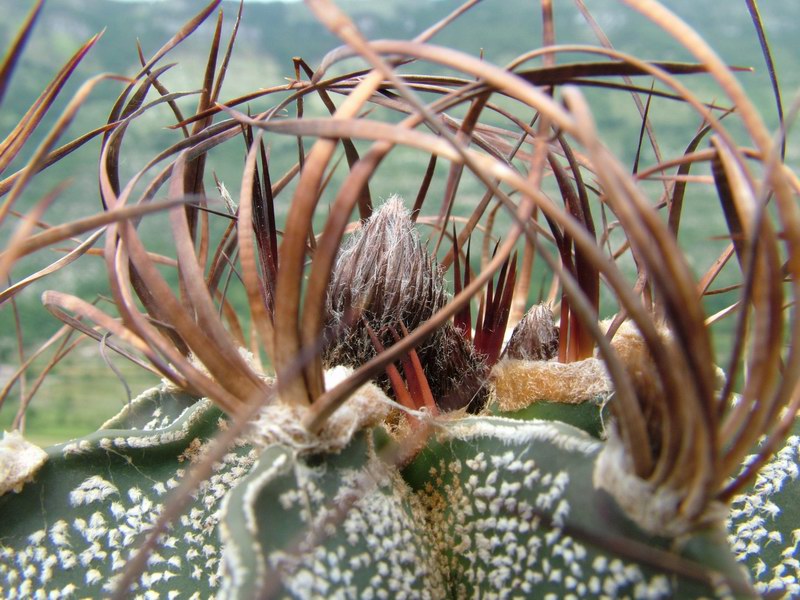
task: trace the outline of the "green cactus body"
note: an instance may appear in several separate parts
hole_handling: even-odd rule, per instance
[[[800,424],[796,423],[792,434],[759,473],[753,485],[743,494],[734,497],[728,522],[729,542],[736,558],[747,566],[753,578],[757,591],[762,594],[770,593],[794,598],[800,596],[800,476]]]
[[[300,457],[286,447],[275,445],[265,450],[249,475],[238,484],[228,498],[220,533],[229,574],[220,597],[251,598],[270,592],[280,597],[379,598],[445,598],[444,581],[420,505],[396,470],[376,456],[370,434],[365,432],[356,436],[348,447],[337,455]]]
[[[524,422],[492,417],[465,419],[453,424],[450,434],[430,444],[406,471],[406,476],[427,506],[431,527],[440,529],[439,543],[447,564],[451,597],[519,598],[612,597],[657,598],[674,597],[681,589],[681,597],[714,596],[714,589],[664,573],[656,564],[647,564],[644,549],[670,553],[671,540],[646,535],[624,516],[611,497],[591,484],[594,461],[603,444],[568,424],[543,421]],[[724,545],[715,547],[715,554],[727,555]]]
[[[606,397],[591,398],[582,404],[567,404],[556,402],[535,402],[526,408],[514,411],[500,411],[493,408],[493,413],[497,416],[517,420],[530,420],[534,419],[566,423],[575,427],[598,439],[602,439],[604,432],[604,413],[603,408]]]
[[[127,409],[106,424],[115,428],[103,429],[87,437],[48,449],[49,460],[20,493],[0,496],[0,597],[19,598],[45,594],[49,597],[108,596],[113,583],[160,512],[171,489],[176,488],[187,467],[201,455],[203,443],[218,429],[223,413],[208,400],[194,401],[188,396],[158,388],[142,395]],[[186,513],[163,538],[135,592],[142,597],[170,597],[178,589],[183,597],[207,597],[217,586],[220,561],[216,528],[218,507],[233,482],[248,471],[256,457],[250,448],[240,447],[229,453],[214,475],[203,483]]]
[[[380,458],[387,437],[382,428],[359,432],[339,454],[308,454],[277,443],[258,451],[244,442],[227,454],[215,474],[202,485],[185,514],[167,531],[133,592],[139,597],[252,597],[270,593],[277,597],[409,598],[526,597],[703,597],[730,595],[732,588],[665,572],[653,561],[674,551],[674,541],[645,534],[625,516],[608,494],[591,483],[595,460],[604,443],[566,423],[484,416],[444,418],[436,422],[436,433],[410,463],[399,469]],[[188,464],[202,454],[203,443],[220,428],[222,413],[208,402],[158,388],[143,395],[104,429],[86,438],[48,449],[49,461],[20,493],[0,496],[0,593],[7,597],[25,597],[39,592],[61,597],[78,594],[105,596],[159,513],[169,490],[176,487]],[[729,541],[739,559],[748,562],[762,590],[777,588],[777,579],[795,586],[794,558],[797,442],[795,435],[758,480],[755,494],[734,501]],[[716,531],[701,533],[681,542],[681,553],[727,574],[717,580],[734,584],[742,578],[725,541]],[[781,469],[785,474],[781,488],[770,477]],[[767,549],[755,557],[753,542]]]

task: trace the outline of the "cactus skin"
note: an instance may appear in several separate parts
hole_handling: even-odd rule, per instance
[[[202,443],[217,431],[223,413],[208,400],[195,401],[189,408],[183,408],[192,399],[184,394],[174,394],[163,387],[148,391],[136,400],[131,407],[109,422],[119,427],[151,423],[152,428],[103,429],[82,439],[48,448],[49,460],[21,492],[0,496],[0,597],[29,597],[35,592],[43,592],[53,597],[107,597],[115,579],[140,541],[140,533],[147,530],[158,515],[169,490],[177,486],[183,472],[200,450]],[[173,590],[188,598],[194,591],[207,598],[218,584],[219,554],[215,514],[232,481],[248,471],[255,458],[251,449],[241,447],[232,451],[212,478],[206,481],[184,517],[169,531],[134,593],[158,593],[167,598]]]
[[[752,486],[742,494],[734,497],[728,522],[729,542],[737,559],[747,566],[752,575],[756,589],[761,594],[775,594],[779,597],[795,598],[800,597],[800,421],[796,421],[792,433],[783,446],[761,470]]]
[[[262,597],[267,590],[280,597],[387,598],[446,598],[442,574],[435,559],[421,506],[394,467],[383,462],[376,454],[372,433],[362,431],[339,455],[299,457],[286,447],[274,445],[265,450],[249,475],[241,481],[231,493],[225,505],[225,515],[220,528],[229,575],[219,597],[242,598]],[[269,586],[284,584],[281,593]]]
[[[497,416],[518,420],[539,420],[566,423],[581,430],[598,439],[603,439],[605,434],[604,420],[607,416],[604,409],[607,398],[603,397],[597,397],[580,404],[567,404],[556,402],[535,402],[526,408],[514,411],[501,411],[492,406],[492,413]]]
[[[619,556],[606,543],[599,547],[584,539],[587,532],[598,540],[631,542],[670,552],[671,540],[649,536],[641,531],[622,514],[611,497],[591,484],[594,460],[603,443],[566,424],[534,420],[526,422],[490,417],[463,419],[442,440],[432,441],[405,473],[407,479],[429,509],[429,528],[440,530],[439,544],[445,557],[451,598],[539,597],[544,598],[584,597],[681,598],[724,596],[727,591],[669,575],[637,561],[635,551],[632,556]],[[705,548],[714,555],[714,566],[726,569],[725,576],[739,583],[743,579],[724,542]]]
[[[205,482],[186,514],[168,531],[133,595],[140,597],[156,596],[249,598],[269,590],[277,597],[404,597],[413,598],[619,596],[639,598],[729,596],[730,590],[667,574],[584,538],[586,531],[606,540],[629,540],[668,552],[673,541],[643,534],[619,510],[609,495],[591,485],[594,462],[603,442],[564,423],[485,416],[444,419],[418,456],[401,470],[384,463],[377,453],[387,440],[382,428],[362,432],[339,454],[302,456],[286,446],[272,445],[258,452],[244,444],[231,451],[211,480]],[[48,450],[51,459],[20,493],[0,496],[0,596],[25,597],[40,591],[59,598],[71,595],[106,596],[116,576],[159,511],[169,489],[175,487],[188,462],[220,427],[222,414],[206,400],[196,401],[162,387],[142,395],[124,413],[105,424],[117,426]],[[761,590],[774,589],[781,574],[797,586],[793,557],[797,516],[797,455],[799,436],[794,436],[766,470],[748,499],[736,499],[730,523],[730,543],[740,560],[747,561]],[[729,581],[742,582],[742,573],[719,529],[682,541],[682,555],[725,572]],[[784,469],[784,486],[769,499],[783,506],[777,512],[763,497],[777,468]],[[760,541],[764,549],[757,557],[747,551],[750,541]],[[775,514],[761,521],[753,520],[765,511]]]
[[[124,407],[119,413],[101,425],[99,429],[131,429],[152,430],[167,427],[176,420],[188,409],[197,403],[198,398],[165,384],[159,387],[154,388],[142,394],[129,404]]]

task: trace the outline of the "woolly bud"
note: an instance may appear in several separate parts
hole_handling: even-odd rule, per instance
[[[552,312],[548,306],[544,304],[533,305],[513,330],[505,351],[505,357],[512,359],[538,361],[554,359],[558,354],[559,332],[554,323]]]
[[[377,352],[367,330],[367,324],[377,335],[382,345],[389,348],[394,342],[391,329],[401,322],[410,332],[429,319],[446,304],[448,297],[440,269],[422,245],[409,213],[399,198],[392,197],[372,215],[342,249],[335,265],[327,300],[327,342],[322,357],[327,366],[344,365],[356,367],[373,358]],[[436,402],[444,410],[452,410],[468,406],[471,411],[483,407],[486,395],[484,385],[488,371],[482,359],[448,321],[416,349]],[[386,378],[380,378],[378,382],[386,391],[390,389]]]
[[[431,258],[421,245],[408,212],[399,198],[393,196],[369,219],[342,250],[337,260],[328,295],[328,309],[334,325],[348,318],[353,311],[357,311],[368,320],[374,329],[402,321],[410,331],[429,318],[445,304],[447,298],[440,276]]]

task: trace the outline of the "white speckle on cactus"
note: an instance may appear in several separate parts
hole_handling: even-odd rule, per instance
[[[510,445],[515,445],[526,442],[547,442],[562,450],[579,452],[587,455],[597,451],[602,445],[597,439],[585,434],[571,430],[567,433],[552,422],[542,421],[526,421],[527,427],[519,427],[520,420],[506,419],[498,417],[487,419],[479,417],[467,417],[456,420],[443,420],[442,425],[443,429],[452,437],[464,440],[485,437],[495,437]]]
[[[533,458],[540,446],[529,442],[544,439],[577,454],[597,452],[599,444],[590,439],[565,440],[567,432],[559,427],[535,422],[525,423],[491,419],[494,437],[502,444],[513,440],[515,452],[491,453],[476,452],[460,461],[460,468],[454,468],[452,460],[432,466],[428,477],[437,484],[424,487],[416,493],[434,530],[439,531],[432,560],[440,560],[450,582],[466,581],[470,585],[455,596],[468,596],[479,588],[482,598],[502,598],[521,593],[529,596],[571,598],[600,595],[651,598],[663,598],[672,595],[668,578],[647,576],[636,566],[616,559],[609,568],[609,560],[590,552],[561,529],[571,510],[569,499],[571,481],[566,469],[547,467]],[[452,437],[469,446],[471,439],[483,437],[490,428],[466,425]],[[454,430],[448,423],[440,431],[441,444],[448,444],[448,434]],[[548,513],[553,526],[542,524],[539,512]],[[535,495],[519,493],[524,488],[534,491]]]
[[[188,432],[213,404],[209,399],[201,399],[190,408],[185,409],[177,418],[166,414],[145,424],[138,434],[125,436],[117,436],[113,438],[103,437],[97,443],[99,447],[109,451],[132,448],[141,449],[153,447],[175,442],[184,438]],[[70,453],[79,452],[83,453],[88,451],[93,447],[88,440],[82,440],[78,449],[73,442],[69,445]],[[177,421],[181,421],[180,427],[172,429],[162,429]],[[146,392],[133,401],[133,405],[149,395],[152,392]],[[128,411],[128,406],[120,413],[123,415]],[[116,417],[108,423],[113,426]],[[181,420],[188,411],[188,418]],[[66,446],[61,450],[66,453]],[[146,432],[155,432],[150,435]]]
[[[19,492],[27,482],[31,481],[47,460],[47,453],[37,446],[25,440],[19,431],[4,432],[3,438],[0,442],[0,496],[10,491]]]
[[[32,548],[8,548],[0,543],[0,556],[13,556],[13,569],[2,570],[6,561],[0,559],[0,595],[14,597],[73,597],[80,588],[82,596],[105,597],[113,590],[114,580],[128,564],[144,533],[150,528],[163,508],[157,498],[179,484],[177,479],[154,480],[152,485],[123,487],[122,479],[107,480],[99,476],[92,476],[79,483],[64,497],[64,504],[72,507],[71,522],[61,519],[56,520],[45,529],[36,529],[23,538]],[[144,577],[134,588],[133,597],[172,597],[169,581],[180,574],[196,573],[200,587],[207,597],[219,583],[220,566],[216,546],[216,525],[219,518],[219,501],[242,474],[247,473],[255,458],[255,452],[239,448],[226,456],[217,472],[200,486],[195,503],[186,520],[187,535],[165,535],[164,544],[150,558],[147,579],[151,589],[144,585]],[[76,585],[64,586],[63,573],[74,571]],[[67,455],[87,447],[77,441]],[[156,440],[159,436],[135,433],[131,436]],[[92,448],[102,448],[103,444],[97,438],[89,443]],[[95,510],[101,502],[105,503],[101,510]],[[110,438],[106,439],[110,448],[113,443]]]
[[[152,419],[145,424],[142,428],[144,430],[153,430],[165,428],[175,419],[174,416],[167,414],[163,414],[162,408],[157,407],[152,413]]]
[[[86,572],[85,576],[85,580],[87,585],[93,585],[97,583],[102,579],[102,575],[99,570],[95,569],[91,569]]]
[[[93,476],[88,478],[83,482],[69,494],[69,501],[72,506],[88,505],[92,503],[105,501],[110,495],[119,493],[118,489],[115,485],[99,476]]]
[[[774,499],[791,482],[796,482],[798,478],[798,465],[800,461],[800,435],[788,437],[785,444],[760,471],[750,491],[733,499],[728,523],[729,541],[739,561],[752,563],[752,571],[757,591],[763,594],[782,591],[789,597],[800,597],[800,560],[800,529],[793,530],[790,537],[784,529],[783,535],[778,527],[785,527],[785,518],[783,524],[775,523],[782,515]],[[767,551],[776,557],[777,563],[770,570],[762,558]],[[746,464],[754,458],[750,457]]]
[[[45,530],[39,530],[27,536],[31,545],[36,546],[42,543],[45,538],[47,534]],[[5,558],[5,554],[0,551],[0,558]]]
[[[298,460],[288,472],[298,483],[295,489],[281,494],[277,505],[287,512],[286,518],[300,520],[299,532],[306,531],[297,541],[299,553],[267,548],[267,565],[280,575],[286,592],[294,597],[418,598],[422,589],[426,589],[430,598],[445,597],[445,588],[434,560],[428,556],[416,525],[421,517],[419,513],[409,514],[403,507],[405,501],[415,501],[397,472],[372,455],[363,469],[338,471],[336,478],[336,489],[326,488],[326,467],[312,468]],[[236,558],[230,555],[232,544],[223,544],[226,559],[233,568]],[[338,524],[337,509],[343,502],[350,507]],[[373,576],[365,581],[369,588],[353,583],[369,573]],[[250,483],[254,486],[266,479],[258,472]],[[246,491],[255,498],[257,491],[251,487]],[[325,532],[329,530],[340,537],[326,537]],[[264,470],[272,470],[271,466],[265,463]],[[420,588],[420,581],[426,582],[425,588]],[[224,588],[219,594],[224,595],[228,592]],[[248,545],[246,551],[253,552]]]
[[[67,456],[81,455],[91,450],[93,446],[89,440],[83,439],[67,443],[62,446],[62,453]]]

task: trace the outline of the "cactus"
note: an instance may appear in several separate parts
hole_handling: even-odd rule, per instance
[[[412,42],[363,40],[355,24],[329,0],[309,0],[314,15],[347,45],[328,54],[316,71],[296,58],[297,81],[223,102],[219,96],[230,52],[217,69],[220,27],[213,41],[195,116],[186,119],[173,107],[185,137],[121,186],[119,163],[126,131],[154,106],[176,100],[160,81],[160,60],[212,13],[219,0],[210,3],[126,85],[103,129],[99,185],[104,212],[47,234],[31,235],[24,224],[0,260],[0,276],[22,256],[79,231],[106,226],[104,254],[115,308],[99,308],[77,297],[49,290],[42,301],[58,319],[165,378],[89,436],[39,451],[13,432],[0,444],[0,594],[7,596],[448,598],[487,597],[754,597],[761,593],[797,595],[798,424],[800,357],[798,317],[783,310],[800,296],[800,222],[796,214],[797,180],[774,152],[765,129],[725,65],[655,0],[626,0],[698,56],[699,64],[648,63],[608,50],[615,62],[555,65],[551,3],[542,2],[545,67],[528,69],[529,54],[505,68],[427,42],[461,13],[456,11]],[[695,134],[667,196],[664,219],[626,168],[601,143],[579,88],[589,76],[655,76],[711,125]],[[681,209],[689,167],[708,159],[732,243],[698,283],[678,243]],[[412,210],[398,197],[373,207],[370,186],[382,161],[399,144],[431,155]],[[675,78],[705,71],[742,111],[755,150],[736,146],[715,115]],[[209,150],[236,137],[247,147],[237,204],[217,181],[229,213],[216,211],[204,177]],[[720,314],[707,317],[702,301],[726,261],[736,256],[741,277],[740,297]],[[458,233],[449,223],[464,168],[474,173],[487,193]],[[165,210],[173,233],[174,258],[157,257],[140,236],[141,218]],[[314,220],[339,143],[350,166],[318,236]],[[264,138],[280,135],[300,138],[297,165],[275,179]],[[727,376],[715,365],[710,323],[738,313]],[[536,255],[548,263],[556,282],[549,299],[525,312]],[[422,217],[438,160],[450,161],[440,216]],[[398,71],[398,56],[460,69],[462,77],[415,76]],[[64,154],[48,144],[17,177],[12,202],[35,171]],[[371,70],[328,78],[328,69],[353,52],[369,62]],[[276,106],[254,116],[236,110],[243,101],[282,95]],[[492,253],[495,199],[513,218]],[[313,93],[333,115],[329,118],[303,118],[302,101]],[[473,270],[470,244],[480,222],[485,235],[480,271]],[[617,304],[614,318],[600,321],[601,288]],[[614,233],[605,213],[612,214],[625,240],[614,252],[604,246]],[[367,103],[402,114],[404,120],[371,118]],[[765,171],[757,183],[742,164],[754,154]],[[636,270],[634,281],[615,260],[630,250]],[[241,314],[234,310],[226,278],[247,302]],[[556,183],[558,203],[541,183],[547,168]],[[434,86],[443,96],[428,105],[418,98]],[[16,45],[0,74],[7,77],[22,46]],[[76,260],[96,241],[95,234],[69,255]],[[283,108],[297,102],[298,118],[278,118]],[[421,242],[421,224],[433,224],[431,244]],[[468,116],[458,123],[447,113],[462,104]],[[490,109],[506,120],[501,128],[482,114]],[[695,151],[712,128],[711,151]],[[599,201],[604,212],[602,233],[594,227]],[[490,103],[500,92],[513,110]],[[285,218],[274,209],[290,193]],[[25,286],[10,286],[1,298],[10,299]],[[152,202],[166,183],[169,201]],[[660,161],[650,171],[664,172],[674,165]],[[338,109],[330,94],[347,94]],[[316,138],[308,155],[301,141]],[[773,193],[774,211],[761,202]]]
[[[748,567],[756,590],[763,595],[773,594],[794,597],[800,593],[800,564],[797,557],[798,549],[798,499],[800,495],[800,479],[797,474],[800,463],[800,427],[795,425],[789,438],[762,469],[749,489],[733,498],[727,522],[729,542],[736,559]],[[755,457],[749,457],[748,463]]]
[[[385,460],[385,449],[393,443],[382,428],[359,431],[339,454],[302,454],[280,442],[261,449],[243,441],[227,453],[212,477],[202,483],[184,515],[165,534],[133,592],[248,598],[263,595],[371,597],[490,597],[510,594],[567,596],[688,597],[747,593],[747,582],[732,564],[732,555],[715,531],[698,533],[679,543],[684,552],[675,556],[674,542],[639,531],[606,493],[592,485],[592,472],[602,442],[570,426],[554,422],[485,416],[439,420],[436,433],[409,463],[399,466]],[[2,589],[5,597],[25,597],[36,590],[69,596],[69,590],[99,596],[109,594],[142,536],[154,523],[168,494],[191,463],[200,460],[210,437],[224,421],[223,414],[205,399],[186,407],[187,397],[163,387],[146,392],[96,434],[48,449],[48,461],[21,493],[0,497],[0,511],[18,517],[2,524]],[[763,479],[777,470],[771,465],[756,483],[757,494],[734,501],[731,536],[734,550],[748,546],[756,516],[736,508],[766,498]],[[759,557],[762,570],[790,559],[778,551]],[[797,491],[782,490],[789,523]],[[785,450],[774,460],[798,464]],[[702,544],[702,551],[690,551],[693,543]],[[765,502],[756,508],[769,512]]]
[[[202,455],[203,444],[216,430],[223,413],[208,400],[194,401],[186,407],[186,395],[158,388],[145,393],[104,428],[87,437],[49,448],[47,461],[36,475],[36,481],[25,486],[19,494],[6,494],[0,499],[2,514],[16,517],[2,519],[2,587],[4,597],[27,597],[43,591],[66,597],[79,593],[102,597],[112,593],[115,573],[120,573],[142,533],[152,525],[170,491],[176,487],[184,471]],[[251,449],[243,448],[229,453],[222,467],[201,488],[181,527],[164,538],[163,551],[151,560],[153,565],[141,585],[166,595],[173,585],[208,595],[215,587],[213,582],[220,558],[214,517],[229,487],[225,482],[247,472],[256,458]],[[178,572],[180,583],[169,581]]]

